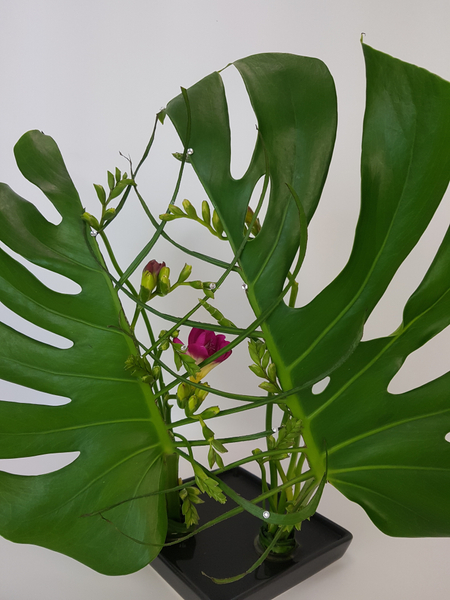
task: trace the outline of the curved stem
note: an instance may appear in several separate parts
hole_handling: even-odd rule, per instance
[[[229,264],[223,261],[195,251],[181,245],[172,238],[164,231],[162,231],[161,236],[177,248],[189,255],[224,269],[228,268]],[[135,186],[134,190],[145,213],[156,230],[159,226],[159,224],[154,217],[144,199]],[[239,268],[233,265],[232,270],[238,272]]]
[[[121,288],[131,275],[154,246],[165,226],[165,222],[161,222],[152,238],[136,257],[128,267],[119,280],[117,287]],[[187,151],[190,137],[191,127],[191,115],[189,101],[186,91],[181,88],[186,105],[188,115],[187,118],[187,123],[186,142],[177,180],[170,204],[174,204],[177,198],[187,158]],[[144,157],[139,164],[135,174],[136,175],[138,170],[145,159]]]
[[[245,441],[249,441],[263,438],[267,436],[270,432],[264,431],[263,432],[227,438],[221,438],[216,440],[223,444],[236,443]],[[189,443],[192,446],[208,446],[211,444],[206,440],[190,440]],[[176,442],[173,444],[177,447],[185,447],[187,443],[183,442]]]

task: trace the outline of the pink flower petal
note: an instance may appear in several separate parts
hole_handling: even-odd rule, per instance
[[[198,328],[192,328],[188,338],[188,345],[195,343],[200,334],[205,331],[205,330]]]
[[[197,363],[201,362],[207,358],[208,358],[209,354],[207,350],[203,345],[197,344],[189,344],[187,353],[193,358],[194,358]]]

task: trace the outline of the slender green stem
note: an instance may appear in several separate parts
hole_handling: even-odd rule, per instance
[[[131,282],[127,281],[126,284],[130,290],[130,292],[124,289],[121,289],[136,303],[136,307],[133,319],[130,328],[134,335],[135,326],[139,316],[142,313],[151,344],[155,344],[155,337],[147,314],[141,310],[145,305],[139,301],[137,292]],[[100,234],[111,261],[119,277],[122,276],[123,272],[119,265],[108,239],[104,231],[101,231]],[[164,414],[160,396],[158,393],[158,388],[155,386],[156,398],[161,415]],[[161,369],[161,373],[159,379],[161,389],[165,386],[164,382],[163,373]],[[108,273],[112,280],[114,278]]]
[[[152,132],[151,137],[140,161],[137,166],[135,171],[131,171],[131,174],[134,180],[142,165],[145,161],[148,156],[149,153],[154,141],[156,130],[158,123],[159,119],[159,115],[157,114],[155,118],[154,126]]]
[[[206,323],[197,321],[193,321],[180,317],[163,313],[155,309],[151,306],[143,303],[138,300],[124,288],[122,292],[139,305],[143,310],[151,313],[163,319],[176,324],[174,330],[178,328],[178,324],[183,320],[183,324],[190,327],[196,327],[216,332],[233,335],[238,335],[246,332],[247,330],[236,328],[220,326],[216,324]],[[254,331],[247,333],[247,337],[264,338],[264,335],[262,331]],[[117,280],[111,277],[113,283],[117,285]]]
[[[227,416],[241,412],[261,407],[270,402],[274,403],[277,401],[276,397],[271,398],[265,397],[261,397],[261,401],[236,407],[237,408],[222,410],[216,415],[207,418],[212,419],[220,417]],[[196,422],[196,420],[191,418],[185,418],[171,424],[170,428],[181,427]]]
[[[131,175],[133,179],[136,176],[142,164],[143,164],[147,157],[154,141],[157,126],[158,122],[158,115],[156,115],[154,125],[151,136],[143,155],[138,165],[138,166],[134,172],[131,169]],[[133,186],[128,186],[121,199],[116,209],[114,217],[108,222],[108,226],[118,216],[122,209],[126,201]],[[131,160],[130,163],[130,169],[131,167]]]
[[[134,332],[135,327],[141,311],[139,306],[136,306],[134,315],[130,326],[132,331]]]
[[[277,466],[275,461],[269,461],[270,484],[270,490],[276,489],[278,485]],[[277,513],[278,505],[278,498],[276,493],[268,500],[271,502],[272,508]]]
[[[245,441],[249,441],[263,438],[267,436],[270,432],[265,431],[257,433],[227,438],[222,438],[217,441],[224,444],[236,443]],[[207,446],[211,443],[205,440],[190,440],[189,443],[192,446]],[[173,444],[177,447],[185,447],[187,443],[183,442],[176,442]]]
[[[268,403],[266,406],[266,414],[265,425],[267,430],[272,434],[273,432],[273,403]]]
[[[113,251],[107,236],[104,230],[103,230],[99,232],[106,249],[109,257],[119,277],[123,274],[123,272],[120,267]]]
[[[225,262],[187,248],[177,242],[164,231],[162,231],[161,236],[173,245],[187,254],[194,257],[224,269],[228,269],[229,263]],[[154,227],[157,229],[159,225],[141,194],[140,194],[137,187],[133,187],[135,192],[144,211]],[[239,272],[239,268],[233,265],[232,270],[238,272]]]
[[[251,230],[261,208],[269,182],[268,171],[265,176],[263,187],[259,201],[248,230],[228,267],[216,283],[216,289],[219,289],[230,273],[234,265],[238,262],[250,235]],[[238,345],[241,341],[247,337],[247,331],[254,331],[256,328],[255,321],[252,326],[234,340],[225,348],[223,348],[201,363],[201,367],[215,360],[227,351]],[[190,311],[172,328],[165,335],[162,339],[167,338],[176,330],[203,305],[200,301],[194,308]],[[208,300],[207,296],[204,296],[203,301]],[[190,129],[190,119],[187,127]],[[155,348],[151,347],[149,353]],[[118,282],[120,284],[124,277]],[[187,97],[184,99],[187,101]]]
[[[295,473],[297,462],[297,457],[294,453],[293,455],[292,453],[287,471],[287,473],[288,477],[293,475]],[[295,439],[292,445],[294,447],[298,447],[298,446],[300,442],[301,434],[299,434]]]
[[[93,512],[80,515],[82,517],[90,517],[113,509],[121,505],[137,500],[176,491],[195,485],[194,481],[190,480],[169,489],[163,489],[152,492],[131,497]],[[214,474],[219,474],[257,459],[255,456],[251,456],[231,464],[221,469],[216,470]],[[250,501],[255,504],[269,497],[271,493],[284,489],[287,485],[283,483],[278,489],[269,491]],[[311,471],[304,473],[288,482],[288,485],[291,485],[311,479]],[[179,450],[176,450],[178,454],[189,461],[190,463],[193,458],[187,457],[186,454]],[[242,512],[244,509],[239,508],[238,512]],[[261,453],[258,457],[262,456]]]
[[[216,519],[196,529],[196,531],[181,538],[178,538],[176,541],[165,544],[165,546],[174,545],[184,541],[206,529],[220,522],[227,520],[227,519],[245,511],[242,507],[239,506],[223,514]],[[287,484],[283,484],[273,490],[267,490],[257,497],[249,501],[253,504],[257,504],[266,500],[274,493],[276,493],[282,490],[286,487],[291,486],[306,480],[312,476],[309,474],[305,473],[293,480],[290,480]],[[220,471],[216,471],[217,474]]]
[[[264,395],[263,397],[257,396],[246,396],[220,390],[216,388],[212,388],[203,384],[190,380],[189,381],[189,385],[198,389],[203,390],[221,397],[248,402],[259,402],[259,400],[267,398]],[[181,375],[172,370],[169,366],[152,354],[150,354],[151,358],[161,366],[165,370],[174,377],[174,380],[159,392],[163,394],[169,391],[179,383],[187,382],[188,377],[188,373],[186,372]]]
[[[307,457],[303,453],[298,459],[297,463],[296,468],[293,475],[294,476],[301,474],[303,466]],[[294,496],[296,499],[300,492],[301,486],[300,482],[295,487],[294,492]]]
[[[151,239],[132,262],[120,278],[117,287],[122,288],[124,284],[146,256],[151,250],[160,236],[165,226],[166,222],[161,222]],[[188,145],[189,143],[191,127],[191,115],[189,101],[186,90],[182,89],[183,96],[186,104],[188,114],[187,121],[186,144],[184,149],[178,176],[174,191],[171,199],[170,204],[174,204],[177,198],[186,162]],[[138,168],[135,173],[136,174],[144,159],[138,164]]]

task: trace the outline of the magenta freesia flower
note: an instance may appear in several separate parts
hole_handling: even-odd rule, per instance
[[[215,333],[211,331],[197,328],[193,328],[190,333],[188,339],[188,344],[186,353],[195,359],[196,364],[199,364],[229,344],[224,335]],[[199,381],[211,370],[220,363],[227,359],[233,351],[229,350],[201,369],[196,375],[196,380]],[[177,338],[173,340],[176,343],[183,343]]]
[[[229,343],[223,334],[216,334],[212,331],[197,328],[193,328],[189,335],[187,353],[195,359],[197,364],[201,362],[218,351],[229,345]],[[232,351],[230,350],[218,357],[214,362],[222,362],[231,355]]]

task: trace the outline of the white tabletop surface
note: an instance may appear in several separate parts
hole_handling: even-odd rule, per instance
[[[448,564],[450,553],[450,539],[396,539],[385,536],[374,527],[361,509],[348,501],[328,485],[320,511],[351,531],[355,537],[344,557],[319,573],[279,596],[279,600],[292,600],[296,599],[321,600],[329,598],[336,600],[378,600],[382,598],[390,600],[418,600],[424,598],[435,600],[447,600],[450,592],[450,571]],[[101,575],[71,559],[45,549],[26,545],[17,545],[0,538],[0,599],[5,600],[120,600],[131,598],[135,600],[179,600],[180,596],[150,567],[128,576],[110,577]]]

